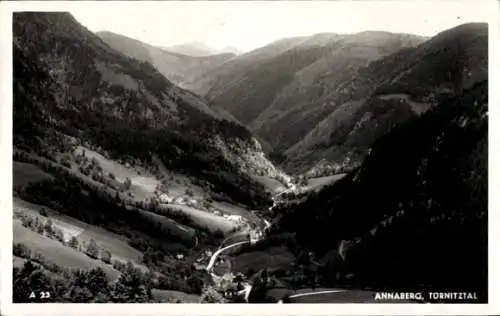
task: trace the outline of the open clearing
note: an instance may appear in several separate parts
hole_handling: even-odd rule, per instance
[[[85,149],[85,155],[90,159],[95,158],[102,168],[105,174],[112,173],[117,181],[123,183],[127,177],[131,180],[132,185],[130,191],[135,195],[134,199],[140,201],[154,196],[155,188],[161,183],[152,175],[145,175],[140,174],[136,171],[137,167],[132,167],[128,168],[116,161],[108,159],[99,153],[83,146],[78,146],[75,152],[80,153]],[[167,170],[157,157],[153,157],[154,162],[158,165],[160,171],[168,180],[167,193],[170,197],[174,198],[178,196],[184,196],[187,188],[194,194],[191,198],[200,199],[206,195],[204,190],[200,187],[196,185],[187,177]]]
[[[282,247],[273,247],[262,251],[253,251],[242,254],[232,258],[232,270],[235,272],[239,272],[246,273],[250,269],[257,271],[265,268],[272,269],[284,267],[288,267],[290,263],[294,262],[295,259],[292,253],[289,252],[286,248]]]
[[[180,224],[173,220],[169,218],[152,212],[146,211],[141,210],[140,213],[144,216],[151,219],[156,222],[161,224],[165,229],[169,230],[172,234],[180,237],[186,240],[190,240],[195,236],[195,231],[193,228]]]
[[[236,215],[240,216],[244,218],[251,223],[252,223],[260,227],[264,229],[265,225],[262,219],[258,216],[253,211],[243,207],[244,206],[230,204],[226,202],[212,202],[212,206],[223,213],[230,215]]]
[[[102,268],[109,277],[113,280],[119,277],[120,273],[108,265],[99,260],[95,260],[76,250],[63,245],[57,241],[36,233],[22,226],[19,220],[13,220],[13,241],[19,243],[25,244],[33,253],[38,252],[44,256],[49,262],[53,262],[61,267],[65,267],[78,268],[87,270],[98,267]]]
[[[252,178],[256,181],[264,185],[265,188],[272,193],[277,193],[285,190],[286,189],[284,185],[280,182],[275,179],[265,176],[251,175]]]
[[[219,210],[223,213],[230,215],[237,215],[245,217],[247,217],[250,211],[242,206],[230,204],[226,202],[215,201],[211,203],[213,207]]]
[[[168,290],[152,289],[152,294],[154,299],[160,302],[172,302],[172,300],[180,299],[183,303],[199,303],[200,296],[199,296],[195,294],[189,294],[182,292],[178,291]]]
[[[129,168],[115,161],[108,159],[97,152],[81,146],[76,149],[77,154],[85,150],[85,156],[91,159],[95,158],[103,169],[104,174],[112,173],[117,181],[124,182],[126,178],[130,178],[132,185],[130,191],[134,193],[134,200],[141,201],[155,196],[154,193],[157,186],[161,183],[154,176],[141,175],[132,168]],[[206,195],[202,188],[193,184],[187,177],[168,171],[158,158],[154,157],[154,160],[158,166],[161,173],[165,175],[168,183],[167,188],[169,197],[174,198],[179,196],[186,197],[186,189],[189,189],[193,194],[189,199],[201,199]],[[218,229],[225,231],[230,230],[237,225],[222,217],[184,205],[170,204],[170,206],[184,212],[192,218],[198,226],[205,226],[214,231]],[[194,235],[194,230],[190,227],[182,225],[167,217],[144,211],[143,215],[155,219],[163,225],[174,234],[180,236],[184,239],[191,239]]]
[[[154,192],[156,187],[160,182],[153,177],[139,175],[138,173],[112,160],[108,159],[99,153],[88,148],[78,146],[75,152],[79,154],[84,150],[85,152],[85,156],[90,159],[94,158],[99,164],[102,167],[104,174],[112,173],[117,181],[123,183],[128,177],[131,181],[132,185],[130,191],[134,193],[136,200],[142,200],[154,196]]]
[[[67,241],[73,236],[77,237],[80,243],[83,242],[88,243],[93,238],[100,248],[110,251],[112,255],[112,260],[131,261],[138,265],[138,258],[143,254],[128,244],[125,237],[115,234],[100,227],[94,226],[65,215],[59,213],[49,208],[44,207],[53,223],[53,226],[61,229]],[[37,212],[42,206],[30,203],[15,197],[13,201],[14,210],[22,212],[34,217],[46,219]]]
[[[203,211],[184,205],[180,205],[170,204],[169,208],[176,210],[182,211],[187,215],[191,217],[196,224],[202,226],[207,226],[211,231],[215,231],[219,229],[224,232],[228,232],[238,226],[237,224],[220,216],[207,212]]]
[[[305,191],[316,190],[320,189],[321,187],[332,184],[341,179],[347,174],[345,173],[341,173],[343,174],[338,174],[330,176],[314,178],[309,179],[309,184],[303,188]]]
[[[32,164],[14,161],[13,162],[13,187],[24,187],[29,184],[39,182],[46,180],[50,180],[54,179],[53,176],[43,171],[43,170]]]
[[[248,241],[248,232],[246,231],[241,231],[243,232],[238,232],[227,237],[226,237],[220,245],[221,248],[224,247],[228,246],[235,243],[244,241]]]

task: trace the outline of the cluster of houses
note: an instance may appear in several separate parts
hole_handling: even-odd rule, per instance
[[[165,193],[160,193],[158,197],[160,203],[184,205],[189,204],[196,204],[199,202],[195,199],[184,196],[180,196],[172,197]],[[237,224],[245,224],[246,220],[242,216],[236,215],[230,215],[224,214],[218,210],[211,212],[215,215],[224,217],[224,218]]]
[[[208,262],[213,254],[213,252],[209,250],[205,250],[205,251],[201,253],[201,256],[197,258],[193,264],[193,266],[197,271],[205,270]]]
[[[166,194],[167,193],[163,193],[158,196],[160,203],[169,204],[177,204],[181,205],[192,204],[197,204],[198,201],[192,198],[189,198],[184,196],[180,196],[172,197]]]
[[[263,236],[263,235],[262,231],[258,230],[251,230],[249,234],[250,243],[253,244],[254,244],[260,240]]]
[[[241,216],[237,215],[230,215],[224,214],[220,211],[216,210],[212,212],[215,215],[224,217],[224,218],[237,224],[245,224],[246,222],[245,218]]]
[[[231,221],[237,224],[243,224],[245,223],[245,219],[241,216],[237,215],[230,215],[224,214],[223,217],[230,221]]]

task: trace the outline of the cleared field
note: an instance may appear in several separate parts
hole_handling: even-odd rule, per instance
[[[264,185],[265,188],[269,191],[273,193],[276,193],[285,190],[285,188],[283,184],[275,179],[264,176],[252,175],[251,177],[258,182]]]
[[[95,158],[103,169],[105,174],[112,173],[115,177],[116,180],[123,183],[127,177],[131,180],[132,185],[130,190],[135,196],[134,200],[143,200],[154,196],[155,189],[160,183],[153,175],[141,175],[131,167],[129,168],[117,162],[107,158],[97,152],[85,147],[78,146],[75,152],[80,153],[85,149],[85,155],[90,159]],[[192,198],[199,199],[203,198],[205,195],[205,191],[200,187],[192,183],[192,181],[187,177],[167,170],[158,158],[154,156],[154,162],[158,165],[160,170],[168,179],[168,195],[172,197],[181,196],[185,196],[186,189],[189,189],[193,194]]]
[[[75,152],[79,154],[83,151],[85,151],[85,156],[90,159],[95,158],[101,167],[102,167],[105,174],[112,173],[117,181],[123,183],[127,177],[131,180],[132,185],[130,191],[134,193],[137,200],[142,200],[154,196],[155,187],[160,183],[154,177],[142,176],[133,170],[126,167],[115,161],[108,159],[97,152],[85,147],[78,146]]]
[[[200,296],[193,294],[189,294],[182,292],[178,291],[168,290],[152,289],[152,293],[153,299],[159,302],[171,302],[174,300],[179,300],[183,302],[181,303],[199,303]]]
[[[323,186],[327,185],[332,184],[341,179],[347,174],[344,173],[342,174],[338,174],[330,176],[314,178],[308,180],[309,184],[303,188],[307,191],[311,190],[315,190],[319,189]]]
[[[237,215],[245,217],[249,217],[248,216],[250,212],[249,210],[241,206],[229,204],[230,203],[224,202],[214,201],[213,203],[212,201],[212,206],[217,209],[224,213],[231,215]]]
[[[241,231],[243,232],[238,232],[227,237],[226,237],[220,245],[220,247],[224,247],[238,242],[247,241],[249,240],[247,231]]]
[[[217,209],[223,213],[230,215],[237,215],[241,216],[251,223],[253,223],[262,229],[266,226],[263,221],[260,217],[253,213],[253,211],[238,205],[233,205],[226,202],[212,202],[213,207]]]
[[[181,205],[170,204],[169,207],[172,209],[184,212],[186,215],[190,216],[197,225],[203,226],[207,226],[211,231],[215,231],[219,229],[224,232],[228,232],[238,226],[237,224],[224,218],[225,217],[218,216],[211,213],[192,208],[192,207]]]
[[[189,189],[193,194],[192,198],[197,199],[202,199],[206,194],[205,190],[201,187],[195,184],[187,177],[183,175],[167,169],[158,157],[154,156],[152,158],[154,162],[158,167],[160,173],[168,179],[168,194],[173,197],[186,195],[185,194],[186,189]]]
[[[138,258],[143,254],[128,244],[126,238],[108,231],[100,227],[94,226],[65,215],[63,215],[51,209],[44,207],[48,214],[48,218],[52,220],[54,226],[62,230],[66,240],[68,240],[73,236],[77,237],[79,241],[87,243],[93,238],[101,249],[105,249],[111,252],[113,259],[124,261],[131,261],[138,264]],[[30,203],[15,197],[13,201],[14,210],[23,212],[32,216],[36,216],[43,219],[44,217],[40,216],[38,211],[42,206]]]
[[[250,268],[256,271],[266,268],[271,269],[283,267],[288,267],[290,263],[294,262],[295,258],[288,250],[282,247],[273,247],[263,251],[255,251],[244,253],[235,257],[231,259],[232,267],[232,271],[237,272],[246,273]]]
[[[186,240],[189,240],[193,238],[195,234],[195,230],[193,228],[180,224],[173,220],[164,216],[154,213],[146,211],[141,210],[140,213],[144,216],[150,218],[155,221],[161,224],[164,228],[169,230],[173,234],[182,238]]]
[[[13,162],[13,187],[24,187],[29,184],[39,182],[45,180],[50,180],[54,179],[53,176],[43,171],[43,170],[32,164],[14,161]]]
[[[13,241],[16,242],[25,244],[32,252],[38,252],[44,256],[47,260],[56,264],[62,267],[67,267],[85,269],[87,270],[98,267],[102,268],[109,277],[113,280],[119,277],[120,273],[108,265],[99,260],[95,260],[80,252],[69,247],[67,247],[56,241],[36,233],[22,226],[19,220],[13,220]]]

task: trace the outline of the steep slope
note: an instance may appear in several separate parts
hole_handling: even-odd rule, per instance
[[[332,104],[331,109],[317,126],[311,129],[303,139],[286,150],[285,154],[287,158],[285,164],[289,171],[306,171],[319,161],[324,160],[326,165],[340,166],[347,162],[360,161],[374,140],[388,131],[392,126],[424,112],[442,99],[449,98],[476,83],[487,78],[488,56],[488,25],[479,23],[462,25],[439,34],[415,48],[404,49],[392,55],[377,60],[358,70],[354,78],[335,85],[329,85],[334,81],[326,77],[320,84],[329,86],[324,97],[316,102]],[[310,174],[321,172],[319,167]]]
[[[296,234],[297,242],[306,249],[313,250],[320,259],[322,283],[332,286],[370,287],[378,289],[476,292],[480,300],[487,300],[487,243],[488,83],[484,80],[448,101],[444,101],[421,116],[395,128],[374,143],[371,152],[360,167],[333,185],[307,197],[301,202],[285,206],[275,210],[281,217],[277,224],[275,233],[291,232]]]
[[[208,105],[195,94],[177,87],[148,62],[128,57],[113,48],[82,26],[68,13],[21,12],[13,15],[13,127],[14,197],[22,206],[13,213],[21,233],[14,236],[14,255],[27,261],[23,268],[13,269],[15,302],[26,302],[34,283],[38,291],[53,291],[55,302],[147,302],[153,300],[152,289],[171,290],[200,295],[203,287],[212,280],[205,271],[195,271],[193,263],[203,250],[217,247],[227,235],[245,225],[223,216],[232,215],[234,205],[242,218],[256,218],[249,209],[265,209],[271,203],[270,191],[255,178],[279,178],[281,174],[263,154],[260,144],[244,126]],[[90,271],[69,271],[76,268],[100,267]],[[56,254],[62,251],[66,253],[61,259]],[[118,280],[107,279],[110,274]]]
[[[106,43],[120,52],[130,57],[135,58],[141,61],[146,61],[156,67],[161,74],[176,84],[181,85],[201,76],[212,69],[220,65],[225,61],[235,56],[231,53],[193,55],[170,51],[143,43],[137,40],[129,38],[125,36],[106,31],[97,33],[99,37],[105,41]]]
[[[327,97],[341,86],[357,77],[359,69],[378,59],[396,52],[403,48],[412,47],[421,42],[420,38],[411,35],[380,32],[364,32],[359,34],[330,37],[325,35],[313,37],[299,47],[322,47],[320,55],[311,63],[295,72],[291,81],[279,93],[273,100],[271,104],[252,121],[249,128],[271,143],[277,151],[285,150],[305,136],[321,119],[335,108],[338,101]]]
[[[260,48],[251,51],[231,59],[203,75],[190,81],[185,83],[185,88],[200,95],[205,96],[209,99],[213,98],[226,89],[226,86],[231,86],[233,82],[237,82],[242,79],[246,72],[260,62],[276,56],[298,44],[305,41],[306,37],[291,38],[282,39]]]
[[[327,114],[332,110],[333,104],[322,102],[322,98],[330,89],[356,77],[357,70],[372,61],[395,52],[402,48],[415,46],[423,40],[412,35],[377,32],[364,32],[352,35],[342,35],[326,33],[312,36],[286,39],[278,41],[262,48],[239,56],[224,64],[225,72],[221,75],[213,74],[217,79],[206,95],[213,105],[220,106],[226,109],[242,122],[273,146],[275,150],[282,151],[298,141]],[[219,66],[213,73],[222,71]]]
[[[251,151],[260,147],[250,133],[241,125],[224,117],[210,108],[194,94],[176,87],[148,63],[129,59],[107,45],[100,39],[77,23],[68,13],[18,13],[14,19],[14,93],[15,97],[14,116],[14,145],[32,151],[38,142],[41,149],[48,144],[67,143],[61,135],[70,135],[82,143],[89,143],[109,153],[112,158],[133,157],[145,163],[151,163],[151,154],[156,153],[167,167],[210,182],[215,190],[232,196],[241,202],[253,204],[265,201],[254,196],[261,188],[242,172],[234,161],[227,160],[228,154],[236,154],[238,150]],[[235,145],[231,147],[232,153],[225,153],[220,145],[221,140]],[[40,136],[45,142],[36,137]]]

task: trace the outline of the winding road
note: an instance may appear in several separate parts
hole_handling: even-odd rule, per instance
[[[374,301],[375,291],[343,289],[328,289],[322,288],[320,289],[306,289],[298,290],[302,293],[296,293],[288,296],[289,303],[415,303],[415,301],[392,300]],[[213,271],[214,264],[219,256],[224,252],[234,247],[251,243],[250,239],[248,240],[235,242],[227,246],[221,247],[213,253],[206,267],[206,271],[211,275],[213,279],[220,278]],[[244,289],[238,292],[237,295],[244,296],[246,302],[248,303],[248,298],[253,286],[247,282],[243,283]],[[266,219],[261,218],[265,226],[264,230],[269,229],[272,225]],[[264,238],[264,234],[256,234],[258,239]],[[284,303],[281,298],[277,303],[280,304]],[[253,231],[255,233],[262,231],[258,229]],[[248,233],[253,232],[249,229]]]
[[[213,266],[215,263],[218,256],[223,252],[227,250],[236,246],[249,243],[249,241],[240,241],[242,242],[237,242],[228,246],[219,249],[215,252],[214,252],[206,268],[207,273],[208,272],[212,272]]]

